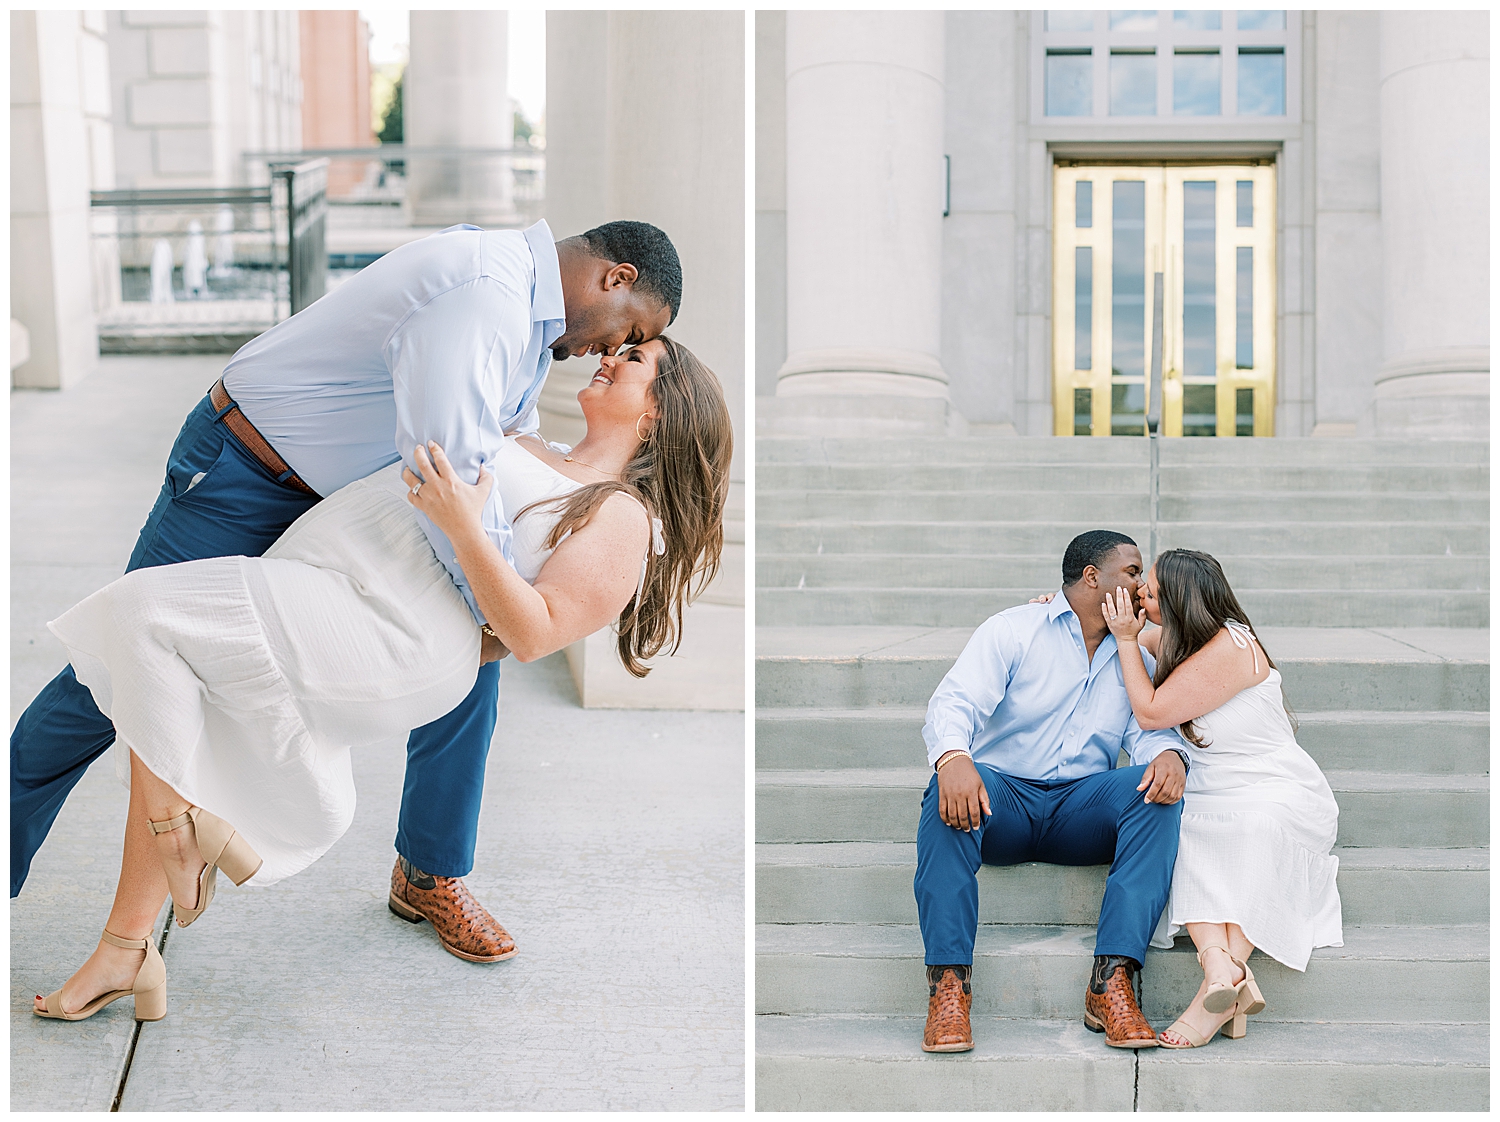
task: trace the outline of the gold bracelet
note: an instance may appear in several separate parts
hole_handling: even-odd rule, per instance
[[[942,767],[956,757],[961,756],[968,758],[967,754],[960,750],[950,750],[944,757],[940,759],[935,767],[935,774],[940,771]]]
[[[498,641],[500,638],[489,624],[486,622],[481,625],[481,630],[483,634],[495,639]]]

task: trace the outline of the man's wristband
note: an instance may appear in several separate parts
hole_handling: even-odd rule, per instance
[[[1177,754],[1182,760],[1185,769],[1185,773],[1189,771],[1191,766],[1190,760],[1185,750],[1173,747],[1169,749]]]
[[[968,758],[967,753],[960,750],[951,750],[940,758],[935,767],[935,773],[940,772],[941,768],[956,757],[961,756]]]

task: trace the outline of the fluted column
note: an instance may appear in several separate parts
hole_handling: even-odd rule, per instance
[[[1397,436],[1480,437],[1487,436],[1489,356],[1488,95],[1488,14],[1482,11],[1387,11],[1381,13],[1381,222],[1384,264],[1384,359],[1376,380],[1373,416],[1376,434]]]
[[[944,18],[941,12],[789,12],[786,18],[787,359],[778,373],[777,398],[823,398],[823,405],[803,401],[802,417],[820,416],[817,427],[881,431],[943,429],[951,425],[947,379],[940,360],[942,223],[946,188],[943,160],[944,112]],[[797,403],[783,400],[775,410],[782,419],[798,413]]]

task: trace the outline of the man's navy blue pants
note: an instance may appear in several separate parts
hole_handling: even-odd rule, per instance
[[[162,490],[140,534],[126,570],[221,556],[260,556],[317,499],[285,486],[248,454],[221,423],[207,395],[189,415],[171,451]],[[411,733],[395,849],[421,870],[440,876],[465,876],[472,868],[486,759],[496,720],[499,662],[483,665],[467,699],[446,716]],[[32,862],[72,787],[115,739],[112,724],[100,711],[68,666],[43,689],[21,717],[11,738],[11,896],[19,894]]]
[[[1012,777],[984,764],[975,765],[989,792],[992,813],[977,830],[966,832],[946,825],[939,818],[937,778],[934,774],[924,795],[917,837],[917,871],[914,884],[927,965],[972,965],[978,918],[977,871],[981,864],[1006,865],[1035,861],[1063,865],[1110,864],[1097,931],[1095,955],[1124,955],[1144,965],[1147,945],[1168,897],[1178,845],[1181,804],[1144,803],[1144,792],[1137,791],[1146,766],[1122,768],[1067,781],[1049,782]]]

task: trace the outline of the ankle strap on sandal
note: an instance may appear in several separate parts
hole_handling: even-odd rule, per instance
[[[136,939],[125,939],[117,936],[105,929],[102,933],[102,940],[120,949],[148,950],[152,944],[150,938]]]
[[[1207,951],[1216,949],[1222,951],[1230,958],[1231,962],[1235,962],[1233,955],[1227,946],[1217,945],[1216,944],[1203,947],[1197,951],[1197,959],[1201,968],[1204,964],[1203,957]]]
[[[157,835],[177,829],[191,821],[190,811],[186,811],[176,817],[163,821],[157,821],[147,820],[148,826],[152,833]]]

